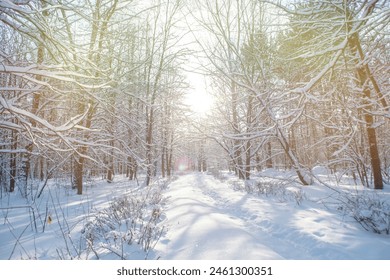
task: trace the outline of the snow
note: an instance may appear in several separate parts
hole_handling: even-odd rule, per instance
[[[278,203],[269,198],[258,197],[242,192],[238,192],[209,176],[197,174],[192,174],[182,178],[171,184],[168,194],[171,197],[167,217],[173,228],[168,235],[157,248],[161,251],[162,259],[304,259],[390,259],[390,238],[366,232],[353,223],[344,221],[344,218],[328,210],[321,204],[308,201],[299,206],[289,203]],[[328,190],[311,186],[312,197],[320,196],[316,199],[329,195]]]
[[[89,105],[87,110],[84,113],[84,114],[73,117],[65,124],[58,127],[54,126],[44,119],[41,118],[33,114],[28,111],[16,107],[8,103],[13,103],[0,96],[0,105],[5,109],[9,111],[17,114],[21,116],[24,116],[31,120],[33,120],[37,123],[39,123],[42,125],[55,133],[59,133],[63,132],[68,131],[74,127],[80,122],[81,122],[88,112],[90,105]],[[0,125],[5,124],[3,123],[5,122],[1,122]],[[81,128],[81,126],[77,127]],[[16,128],[18,128],[17,125]]]
[[[249,231],[245,221],[240,217],[238,212],[234,213],[225,208],[226,204],[221,203],[220,199],[226,199],[219,196],[219,193],[213,191],[219,190],[223,192],[224,186],[207,177],[198,174],[184,176],[172,184],[167,194],[170,199],[166,213],[168,222],[170,226],[167,236],[155,247],[163,259],[279,259],[282,257],[276,253]],[[236,211],[241,206],[236,204]]]
[[[289,180],[283,192],[265,192],[267,184],[273,188],[282,188],[277,181],[291,175],[271,170],[245,184],[226,172],[218,179],[210,174],[202,173],[189,173],[181,175],[169,182],[161,180],[154,183],[150,189],[119,176],[110,184],[98,179],[91,180],[83,195],[76,195],[67,185],[67,181],[52,181],[38,201],[27,203],[18,192],[3,196],[0,200],[0,259],[119,259],[130,259],[191,260],[230,260],[251,259],[276,260],[280,259],[297,260],[390,260],[390,235],[366,231],[356,220],[339,209],[341,196],[339,192],[318,184],[300,187]],[[93,240],[94,252],[88,250],[84,236],[86,225],[95,225],[100,212],[110,217],[108,210],[115,200],[129,198],[141,205],[145,204],[149,210],[133,219],[118,217],[121,209],[116,207],[115,221],[105,225],[107,231],[99,233]],[[148,222],[158,212],[150,249],[145,251],[135,239],[151,227]],[[352,195],[364,192],[346,180],[338,186],[338,190]],[[315,173],[324,180],[332,181],[323,168]],[[379,196],[389,202],[390,193],[387,185]],[[367,217],[371,215],[367,209],[361,209],[362,216]],[[148,197],[150,201],[142,204],[141,197]],[[264,185],[261,190],[256,188],[257,181]],[[49,215],[52,223],[44,223]],[[127,238],[134,235],[132,244]],[[295,194],[303,194],[300,201]],[[384,213],[388,215],[388,208],[383,208]],[[249,187],[253,188],[251,192],[244,191]],[[161,188],[162,199],[157,193]],[[372,197],[371,190],[366,191]],[[132,223],[132,231],[128,230]]]

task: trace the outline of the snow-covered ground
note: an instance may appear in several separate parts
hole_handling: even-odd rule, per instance
[[[0,259],[142,259],[146,258],[167,260],[182,259],[265,259],[326,260],[350,259],[379,259],[390,260],[390,235],[367,231],[347,212],[348,204],[343,203],[343,193],[348,191],[353,196],[364,192],[369,197],[379,197],[384,203],[389,202],[389,186],[374,196],[372,190],[363,191],[351,185],[340,185],[336,191],[318,184],[300,188],[293,184],[281,186],[274,184],[272,189],[284,190],[272,193],[270,188],[256,186],[253,180],[250,193],[246,192],[243,184],[228,174],[223,175],[224,179],[220,180],[209,174],[201,173],[182,174],[168,184],[162,180],[151,187],[161,191],[161,198],[158,191],[152,191],[120,177],[112,184],[96,181],[86,188],[83,196],[75,195],[73,191],[57,182],[50,185],[36,204],[28,205],[17,192],[0,199]],[[389,216],[388,208],[384,207],[382,211],[385,218]],[[261,181],[268,187],[270,181]],[[366,209],[357,209],[368,215]]]
[[[280,202],[278,197],[263,197],[241,191],[237,191],[212,177],[201,174],[191,174],[180,178],[171,184],[166,194],[169,198],[166,212],[167,218],[166,222],[171,225],[170,230],[156,247],[162,259],[390,259],[390,239],[388,235],[380,235],[365,231],[353,220],[349,217],[340,216],[339,212],[327,209],[320,201],[329,198],[329,190],[317,186],[309,186],[307,191],[311,196],[310,200],[306,197],[299,206],[294,200]]]

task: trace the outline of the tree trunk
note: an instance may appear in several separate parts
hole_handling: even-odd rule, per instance
[[[362,109],[364,117],[365,122],[368,141],[371,165],[372,173],[374,181],[374,189],[383,189],[383,180],[381,171],[381,167],[376,134],[375,128],[373,127],[374,121],[374,116],[370,113],[372,109],[372,105],[370,104],[371,98],[371,91],[368,86],[369,78],[369,73],[367,73],[368,66],[364,61],[364,57],[360,43],[359,36],[355,33],[354,35],[349,38],[349,45],[351,49],[352,53],[355,57],[354,61],[356,68],[356,75],[359,87],[363,89],[362,93],[363,105],[364,106]],[[373,78],[372,76],[371,82]]]
[[[303,185],[308,185],[311,183],[311,179],[310,174],[309,174],[303,169],[298,160],[293,150],[291,149],[289,144],[287,140],[280,129],[281,128],[277,128],[278,135],[278,139],[282,147],[285,152],[285,154],[291,163],[300,181]]]
[[[245,152],[245,172],[244,176],[245,180],[249,180],[250,178],[251,164],[251,156],[252,158],[251,149],[251,141],[247,139],[246,143]],[[252,113],[253,115],[253,96],[250,94],[248,97],[247,115],[246,118],[246,127],[247,125],[246,131],[249,135],[252,126],[253,118]]]
[[[113,181],[113,174],[114,176],[113,167],[111,163],[110,164],[110,165],[107,171],[107,182],[110,183]]]
[[[207,166],[206,157],[203,157],[202,162],[202,172],[206,172],[207,170]]]
[[[84,163],[84,159],[85,158],[81,157],[74,161],[74,178],[73,187],[77,189],[77,194],[80,195],[83,193],[83,175]]]
[[[108,162],[107,177],[107,182],[110,183],[113,181],[114,173],[114,147],[115,143],[113,139],[111,142],[110,140],[110,146],[112,147],[109,155],[108,158],[109,164]],[[110,127],[108,130],[110,131],[111,135],[111,137],[115,137],[114,134],[113,129],[112,129],[115,124],[114,125],[114,121],[112,118]]]
[[[149,186],[151,179],[153,175],[153,171],[152,152],[152,145],[153,137],[152,139],[153,133],[153,122],[154,120],[153,109],[151,105],[150,112],[147,117],[147,125],[146,146],[146,157],[147,161],[146,162],[147,166],[146,173],[145,186]]]
[[[273,167],[272,154],[272,145],[270,141],[266,144],[266,151],[267,155],[266,164],[266,168],[271,168]]]
[[[202,172],[202,160],[201,156],[198,156],[198,159],[197,162],[198,160],[197,167],[198,172]]]
[[[165,166],[166,160],[165,161],[166,149],[167,149],[166,146],[164,146],[162,151],[161,158],[161,173],[163,178],[165,178],[166,174]]]
[[[242,157],[241,144],[239,140],[234,140],[233,143],[233,161],[235,165],[235,174],[238,175],[239,179],[245,179],[245,174],[244,174]],[[232,127],[234,132],[238,134],[240,133],[238,122],[238,115],[237,108],[238,100],[238,96],[236,88],[236,85],[234,81],[231,81],[231,89],[230,87],[231,92],[232,104],[231,102],[232,118]]]
[[[374,181],[374,188],[377,189],[383,189],[383,180],[381,171],[381,167],[379,153],[378,149],[376,133],[375,128],[372,127],[373,123],[374,123],[374,119],[372,115],[368,113],[365,113],[364,116],[366,123],[366,128],[368,140],[370,156],[371,160],[371,165]]]
[[[173,154],[171,150],[167,155],[166,157],[167,159],[167,176],[170,177],[172,173],[172,161],[173,155],[171,154]]]
[[[245,180],[249,180],[250,179],[251,163],[251,144],[249,140],[247,142],[246,148],[246,152],[245,171]]]
[[[16,183],[17,167],[17,157],[16,153],[11,153],[10,156],[10,177],[9,192],[14,192]],[[12,143],[12,149],[16,150],[17,148],[17,143],[18,139],[17,134],[16,132],[12,131],[11,137],[13,142]]]

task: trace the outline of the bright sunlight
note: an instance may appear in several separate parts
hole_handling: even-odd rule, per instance
[[[191,73],[188,78],[191,86],[191,91],[187,93],[186,100],[186,104],[190,106],[191,111],[198,115],[203,115],[207,114],[210,110],[214,102],[213,98],[209,92],[208,93],[206,82],[203,76],[199,74]]]

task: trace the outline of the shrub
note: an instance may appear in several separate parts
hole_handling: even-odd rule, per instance
[[[163,230],[158,225],[162,218],[162,206],[163,200],[160,189],[148,187],[145,193],[140,197],[136,197],[129,195],[116,199],[111,203],[109,207],[96,213],[84,227],[82,231],[83,238],[85,239],[87,253],[93,252],[98,259],[103,252],[115,254],[122,259],[126,259],[131,256],[128,255],[130,246],[135,246],[145,252],[145,260],[148,256],[148,254],[161,235]]]
[[[343,194],[340,200],[341,202],[338,209],[349,215],[361,225],[365,230],[373,232],[379,234],[390,234],[390,207],[389,203],[381,199],[377,194],[372,194],[365,193],[361,194]]]
[[[289,180],[285,180],[272,178],[257,178],[257,179],[245,181],[234,181],[231,183],[234,190],[243,190],[251,194],[256,194],[260,196],[272,197],[280,202],[295,201],[299,206],[305,198],[305,195],[302,189],[296,185],[293,181]]]

